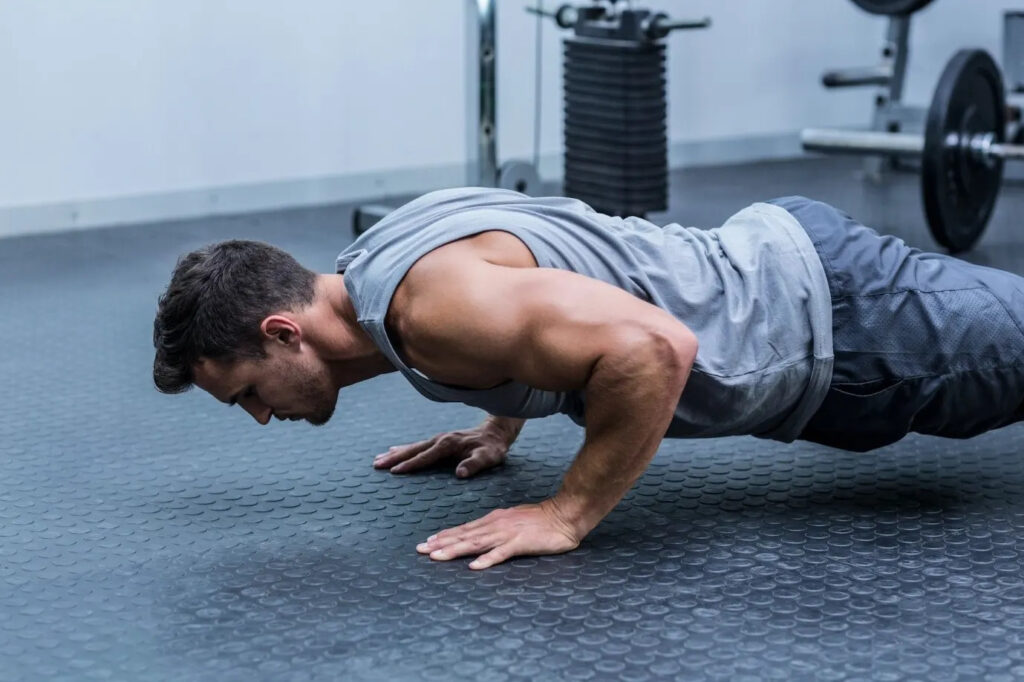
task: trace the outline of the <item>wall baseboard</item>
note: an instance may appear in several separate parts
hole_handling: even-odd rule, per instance
[[[438,166],[289,180],[139,195],[32,205],[0,206],[0,237],[69,231],[126,224],[147,223],[368,200],[427,192],[434,189],[465,184],[467,172],[463,163]],[[669,166],[675,168],[716,165],[798,157],[802,154],[797,133],[777,134],[670,143]],[[563,173],[561,155],[553,154],[540,158],[540,175],[547,181],[560,181]]]

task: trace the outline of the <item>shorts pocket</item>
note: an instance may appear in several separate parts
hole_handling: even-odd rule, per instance
[[[898,378],[855,383],[833,384],[829,389],[822,404],[809,422],[801,438],[851,451],[863,452],[887,445],[900,439],[908,432],[910,419],[903,408],[913,402],[909,394],[912,383]]]
[[[894,391],[904,383],[905,379],[893,378],[882,378],[863,382],[834,384],[830,386],[830,390],[846,396],[861,398],[879,397],[890,391]]]

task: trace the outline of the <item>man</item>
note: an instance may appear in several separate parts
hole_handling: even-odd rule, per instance
[[[794,196],[746,208],[717,229],[703,230],[608,217],[571,198],[533,198],[500,189],[466,188],[430,193],[395,211],[354,242],[337,260],[336,275],[316,275],[276,248],[253,242],[225,241],[181,258],[156,315],[154,380],[160,391],[176,394],[196,385],[229,405],[239,404],[263,425],[273,417],[324,424],[331,418],[340,388],[397,369],[427,398],[479,406],[492,415],[480,426],[393,449],[377,458],[375,466],[400,474],[444,460],[456,461],[458,476],[470,476],[501,463],[526,419],[562,412],[585,427],[585,441],[554,498],[499,511],[430,537],[416,549],[439,561],[475,554],[471,568],[486,568],[514,556],[569,552],[610,512],[645,469],[664,437],[704,437],[745,434],[787,442],[800,438],[860,452],[894,442],[910,431],[963,438],[1021,419],[1024,278],[909,248],[899,239],[879,235],[825,204]]]

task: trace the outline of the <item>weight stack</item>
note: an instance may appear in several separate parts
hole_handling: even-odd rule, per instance
[[[564,41],[564,134],[565,138],[564,193],[587,203],[601,212],[617,216],[644,216],[647,212],[667,210],[668,184],[665,57],[665,44],[660,42],[608,40],[574,36]]]

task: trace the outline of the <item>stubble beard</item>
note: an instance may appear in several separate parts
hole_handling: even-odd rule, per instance
[[[337,392],[332,390],[330,376],[326,368],[314,369],[303,375],[299,387],[299,393],[307,404],[311,406],[311,412],[304,419],[313,426],[322,426],[329,422],[335,412],[337,399]]]

